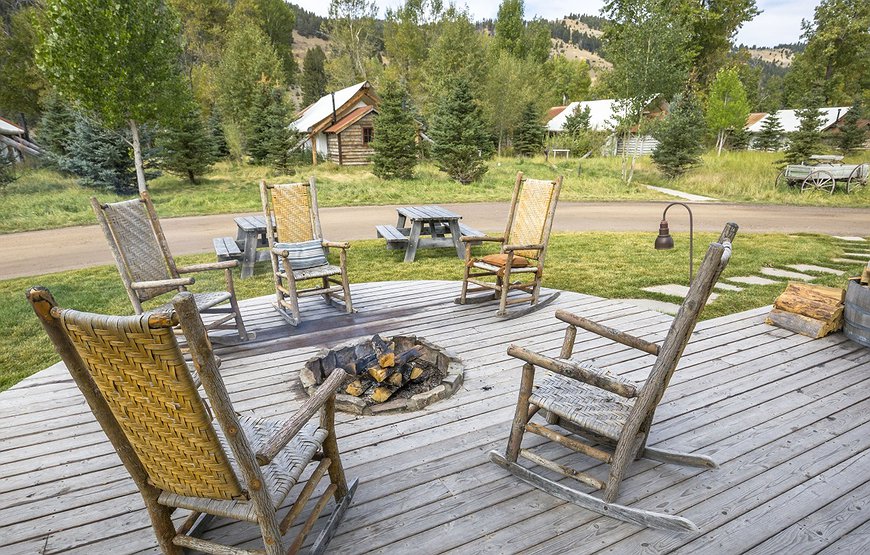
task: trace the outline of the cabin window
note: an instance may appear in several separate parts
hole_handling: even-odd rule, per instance
[[[373,127],[362,127],[363,135],[363,144],[367,145],[372,142],[373,138]]]

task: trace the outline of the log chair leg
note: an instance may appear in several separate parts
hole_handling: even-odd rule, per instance
[[[330,283],[328,277],[321,277],[322,284],[322,288],[327,291],[330,287]],[[327,305],[332,305],[331,297],[329,292],[326,292],[321,295]]]
[[[354,313],[352,302],[348,276],[347,273],[347,257],[345,249],[340,250],[340,257],[341,279],[344,296],[344,300],[346,313]]]
[[[328,434],[323,443],[323,454],[331,460],[328,470],[331,482],[336,485],[335,499],[338,503],[348,492],[348,488],[338,448],[334,424],[335,420],[335,398],[333,394],[326,402],[322,414],[322,418],[321,427],[327,430]]]
[[[249,337],[242,318],[241,313],[235,293],[231,269],[225,269],[226,276],[227,290],[230,294],[230,304],[235,316],[235,322],[240,340],[245,341],[250,338]]]
[[[603,498],[605,502],[610,503],[615,502],[618,496],[619,488],[625,472],[637,453],[638,441],[643,441],[643,434],[639,434],[634,438],[621,438],[614,451],[613,458],[604,493]]]
[[[284,260],[284,264],[285,272],[288,276],[287,280],[288,284],[287,290],[290,292],[289,296],[291,307],[291,312],[293,320],[295,321],[297,326],[301,321],[301,315],[299,305],[297,290],[297,284],[288,260]]]
[[[503,274],[501,278],[500,297],[500,303],[497,315],[502,316],[506,314],[507,306],[507,297],[511,289],[510,284],[510,279],[511,265],[513,256],[512,252],[509,252],[506,266],[503,270]]]
[[[470,274],[471,254],[471,244],[466,242],[465,249],[465,262],[461,293],[459,303],[463,305],[466,304],[469,274]]]
[[[518,398],[516,411],[512,424],[505,457],[510,462],[515,463],[518,459],[525,427],[529,419],[529,401],[534,380],[535,366],[530,363],[526,363],[523,367]]]

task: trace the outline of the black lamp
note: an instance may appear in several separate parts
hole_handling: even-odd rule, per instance
[[[674,242],[669,231],[669,226],[666,217],[667,212],[670,207],[676,205],[681,205],[689,212],[690,236],[689,263],[689,285],[691,285],[693,277],[693,217],[691,209],[685,203],[675,202],[670,204],[665,208],[660,225],[659,234],[655,241],[655,250],[666,250],[674,248]]]

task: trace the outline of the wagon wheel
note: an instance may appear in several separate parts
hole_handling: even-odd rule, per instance
[[[851,193],[851,191],[865,184],[867,178],[864,172],[864,165],[862,164],[856,166],[850,173],[847,182],[847,193]]]
[[[832,195],[835,187],[835,181],[833,177],[828,171],[818,170],[810,173],[804,180],[801,187],[802,192],[809,189],[813,189],[828,190]]]
[[[786,173],[786,169],[782,169],[779,173],[776,178],[775,183],[775,187],[778,189],[787,187],[791,187],[793,186],[792,182],[788,178]]]

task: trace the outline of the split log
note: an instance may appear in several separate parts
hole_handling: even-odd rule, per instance
[[[372,338],[371,342],[377,357],[378,364],[383,368],[389,368],[395,366],[395,342],[388,343],[381,338],[377,333]]]
[[[392,385],[380,385],[374,389],[370,397],[371,401],[375,403],[382,403],[386,401],[400,388]]]
[[[387,380],[388,384],[398,387],[400,387],[412,381],[418,381],[424,375],[424,369],[411,363],[409,363],[404,365],[401,369],[393,373]]]
[[[842,311],[837,319],[829,321],[820,320],[797,314],[786,312],[782,310],[773,308],[768,316],[766,323],[775,325],[782,328],[813,338],[820,338],[840,329],[843,324]]]
[[[359,397],[362,396],[371,384],[370,382],[363,383],[360,379],[356,379],[347,385],[345,389],[346,393],[355,397]]]
[[[409,362],[415,360],[424,354],[418,347],[414,347],[405,351],[394,357],[394,365],[389,367],[384,367],[380,365],[368,368],[368,374],[376,381],[380,383],[384,382],[395,372]]]
[[[842,328],[844,307],[843,302],[845,292],[841,289],[801,283],[789,283],[785,290],[776,300],[766,322],[813,338],[819,338]]]

